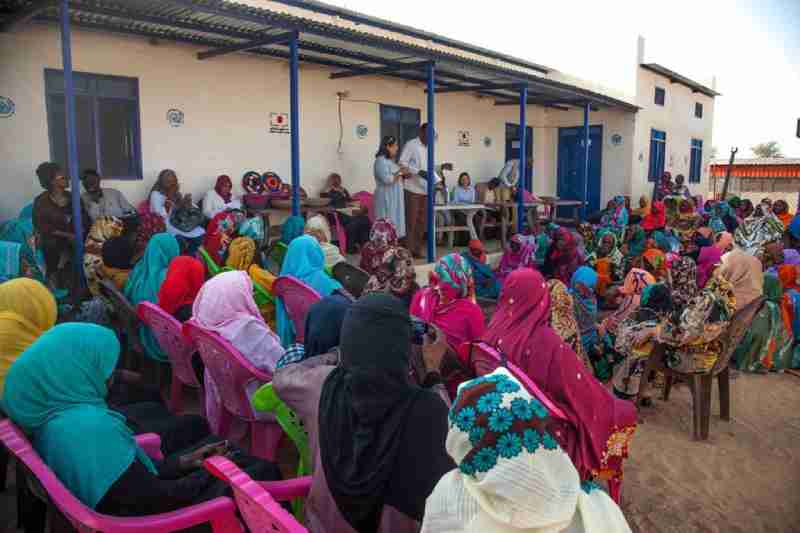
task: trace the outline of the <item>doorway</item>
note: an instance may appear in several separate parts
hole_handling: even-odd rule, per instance
[[[557,194],[560,199],[577,200],[584,200],[584,150],[583,127],[571,127],[569,128],[559,128],[558,151],[558,171]],[[585,207],[582,213],[585,219],[586,214],[598,211],[600,207],[601,186],[602,150],[603,131],[602,126],[590,126],[589,158],[588,211]],[[559,217],[570,215],[565,210],[558,213]]]

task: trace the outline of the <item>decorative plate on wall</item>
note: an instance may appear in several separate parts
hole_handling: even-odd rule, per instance
[[[484,136],[483,143],[486,148],[491,147],[492,143],[492,139],[490,137],[486,136],[485,138]]]
[[[362,124],[360,124],[356,126],[356,134],[359,139],[364,139],[368,136],[369,130],[367,126]]]
[[[180,127],[184,124],[184,120],[185,116],[183,111],[174,108],[168,110],[166,116],[168,123],[171,127]]]
[[[622,135],[618,134],[613,134],[611,137],[611,144],[615,146],[619,146],[623,144],[623,139]]]
[[[0,96],[0,118],[9,118],[15,114],[15,103],[10,97]]]

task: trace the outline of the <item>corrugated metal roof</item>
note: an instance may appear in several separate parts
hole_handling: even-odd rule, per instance
[[[748,165],[800,165],[800,158],[744,158],[734,160],[734,167],[741,165],[743,166]],[[712,165],[723,165],[727,166],[729,164],[729,160],[721,159],[712,160]]]
[[[714,161],[710,166],[710,176],[717,178],[722,178],[726,176],[729,168],[731,169],[731,176],[739,178],[748,178],[757,180],[762,179],[777,179],[800,178],[800,159],[780,158],[755,158],[738,160],[731,166],[728,161]]]
[[[443,87],[503,82],[528,84],[536,100],[532,103],[578,105],[588,101],[596,105],[618,107],[631,111],[639,109],[631,103],[583,88],[543,77],[533,64],[522,66],[519,60],[466,45],[463,49],[458,48],[462,43],[422,32],[410,36],[413,29],[397,25],[392,31],[390,22],[374,19],[372,23],[384,26],[380,27],[354,21],[356,13],[343,11],[341,15],[334,15],[336,8],[315,3],[296,7],[297,1],[244,0],[240,3],[217,0],[74,0],[70,2],[72,20],[79,27],[166,39],[214,48],[243,42],[287,31],[299,31],[301,60],[344,69],[368,66],[395,66],[422,60],[436,61],[437,85]],[[0,26],[39,3],[29,0],[0,0]],[[252,49],[247,52],[276,57],[287,58],[286,47],[273,45]],[[36,21],[57,22],[58,10],[53,6],[38,13]],[[514,99],[519,95],[513,90],[477,91],[501,99]],[[391,75],[423,81],[424,73],[418,72]],[[317,13],[314,8],[326,10]]]

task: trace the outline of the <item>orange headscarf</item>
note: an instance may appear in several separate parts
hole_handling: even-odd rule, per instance
[[[784,212],[777,215],[777,216],[781,221],[786,229],[788,230],[789,226],[791,223],[794,217],[795,216],[788,212]]]
[[[778,276],[783,287],[784,293],[781,304],[781,312],[783,321],[787,332],[793,332],[794,306],[792,300],[792,296],[785,291],[792,289],[800,291],[800,284],[798,284],[798,270],[797,265],[784,264],[778,267]]]

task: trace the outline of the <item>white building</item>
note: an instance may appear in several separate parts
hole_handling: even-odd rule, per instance
[[[639,47],[636,94],[616,94],[539,65],[321,3],[292,0],[125,1],[79,0],[70,2],[72,59],[76,78],[79,168],[96,168],[135,203],[144,199],[161,168],[176,169],[184,191],[200,197],[220,174],[229,174],[236,183],[247,170],[275,171],[287,182],[291,174],[290,137],[279,123],[290,110],[287,43],[259,45],[265,38],[289,31],[299,31],[300,173],[302,186],[313,196],[330,172],[341,173],[350,191],[373,190],[372,165],[381,134],[393,133],[409,139],[417,123],[427,121],[424,62],[436,62],[436,160],[455,164],[452,180],[463,170],[481,182],[496,176],[508,156],[518,153],[519,84],[528,85],[527,124],[532,128],[533,192],[570,198],[583,198],[583,125],[585,105],[591,105],[590,202],[595,208],[617,194],[637,197],[652,190],[647,180],[651,167],[691,176],[693,142],[700,169],[699,183],[689,183],[699,195],[708,188],[704,173],[710,153],[715,91],[643,60],[643,42]],[[58,8],[51,3],[9,0],[0,15],[0,156],[4,162],[0,220],[13,216],[41,190],[33,171],[40,162],[53,159],[65,164],[62,58]],[[247,49],[200,60],[197,52],[233,45]],[[651,141],[653,130],[665,133],[666,143]],[[665,92],[663,106],[654,102],[659,88]],[[696,105],[702,105],[702,118],[695,118]]]

